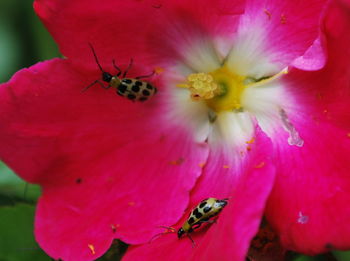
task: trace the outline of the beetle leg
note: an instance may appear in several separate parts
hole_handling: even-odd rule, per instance
[[[160,236],[165,234],[176,233],[176,232],[175,228],[171,227],[162,226],[158,226],[161,228],[165,228],[166,230],[165,232],[159,233],[155,235],[150,239],[148,243],[150,243],[154,240],[158,238]]]
[[[118,71],[117,76],[118,77],[119,77],[121,73],[122,73],[120,68],[116,65],[115,60],[114,58],[112,61],[114,68]]]
[[[130,62],[127,68],[124,72],[123,74],[123,78],[125,78],[127,74],[133,63],[133,59],[131,57]]]
[[[105,86],[100,80],[97,80],[95,81],[81,90],[81,92],[84,92],[89,88],[97,83],[100,84],[101,87],[105,89],[107,89],[111,87],[110,85]]]
[[[188,238],[190,239],[192,243],[192,244],[193,249],[196,245],[195,241],[193,239],[189,233],[187,233]]]

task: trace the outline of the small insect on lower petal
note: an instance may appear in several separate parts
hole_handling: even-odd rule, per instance
[[[141,80],[147,78],[151,77],[155,74],[155,70],[150,74],[136,77],[134,78],[127,78],[126,76],[133,63],[133,59],[131,59],[129,64],[127,68],[124,72],[116,65],[115,60],[112,61],[114,67],[117,71],[117,75],[112,75],[111,73],[104,71],[100,64],[93,46],[89,43],[90,48],[94,56],[96,62],[101,72],[101,79],[96,80],[84,88],[82,92],[86,91],[87,89],[96,84],[99,84],[103,89],[115,88],[117,94],[128,99],[132,101],[138,101],[142,102],[146,101],[151,97],[157,93],[157,89],[153,85],[148,82]],[[104,83],[106,81],[107,85]]]
[[[191,241],[194,247],[195,243],[190,234],[195,230],[199,228],[203,223],[213,223],[217,222],[212,218],[216,218],[222,210],[227,204],[229,199],[227,198],[223,199],[209,198],[206,199],[201,201],[196,207],[192,209],[190,214],[186,221],[183,224],[181,228],[176,231],[173,227],[166,227],[162,226],[162,227],[168,229],[164,232],[156,235],[150,240],[150,242],[159,236],[164,234],[173,233],[177,233],[179,240],[185,234]]]

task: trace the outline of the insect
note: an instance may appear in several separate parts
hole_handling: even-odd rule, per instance
[[[195,243],[190,235],[194,230],[199,228],[203,223],[213,223],[216,221],[210,219],[218,215],[227,204],[228,202],[228,198],[223,199],[209,198],[203,200],[194,208],[192,210],[187,220],[183,223],[182,227],[177,230],[177,232],[174,228],[170,227],[166,227],[162,226],[164,228],[169,229],[165,232],[160,234],[155,235],[151,240],[158,236],[162,234],[173,233],[177,233],[178,238],[180,239],[183,235],[187,235],[190,239],[195,246]]]
[[[114,67],[117,71],[117,75],[112,75],[111,73],[104,71],[100,64],[93,46],[89,43],[90,48],[94,56],[96,62],[99,68],[102,73],[102,81],[98,79],[93,82],[82,90],[82,92],[86,91],[89,88],[97,83],[103,88],[108,89],[111,87],[116,88],[116,93],[121,96],[133,101],[140,101],[142,102],[147,100],[155,94],[157,93],[157,89],[152,85],[146,81],[142,81],[141,79],[148,78],[154,75],[155,71],[148,75],[140,76],[133,78],[126,78],[127,74],[133,63],[133,59],[131,59],[127,68],[123,73],[121,70],[115,63],[114,58],[112,61]],[[107,82],[108,84],[107,86],[101,81]]]

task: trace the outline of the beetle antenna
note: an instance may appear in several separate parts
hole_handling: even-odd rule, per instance
[[[154,240],[158,238],[160,236],[165,234],[176,233],[176,232],[175,228],[171,227],[161,226],[158,227],[167,229],[166,231],[159,233],[155,235],[150,239],[148,243],[150,243]]]
[[[92,51],[96,62],[98,66],[101,71],[101,72],[105,72],[102,68],[102,67],[99,62],[95,51],[91,43],[88,43],[90,47],[90,48]]]
[[[158,227],[167,229],[167,231],[171,231],[173,233],[177,232],[174,230],[177,230],[173,227],[161,226]]]

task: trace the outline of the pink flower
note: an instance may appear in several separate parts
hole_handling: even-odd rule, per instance
[[[350,148],[349,89],[350,85],[349,48],[350,5],[348,0],[320,1],[244,0],[238,1],[158,1],[36,0],[34,8],[59,45],[62,53],[68,59],[53,59],[22,70],[0,88],[0,157],[27,181],[40,184],[44,190],[36,212],[35,235],[40,245],[51,257],[66,261],[94,260],[106,251],[115,237],[131,244],[145,244],[129,249],[124,260],[242,260],[264,214],[277,231],[285,248],[309,254],[319,253],[333,248],[345,249],[350,247],[349,202],[349,153]],[[103,89],[98,84],[81,93],[83,88],[102,76],[89,46],[91,42],[104,71],[116,74],[112,59],[124,71],[133,57],[134,63],[127,74],[132,78],[156,71],[155,75],[144,80],[157,87],[158,92],[145,102],[132,102]],[[205,225],[192,234],[196,247],[187,238],[177,239],[175,234],[163,235],[146,245],[152,236],[163,231],[159,226],[181,227],[190,209],[207,197],[230,198],[228,205],[218,218],[217,224]]]

